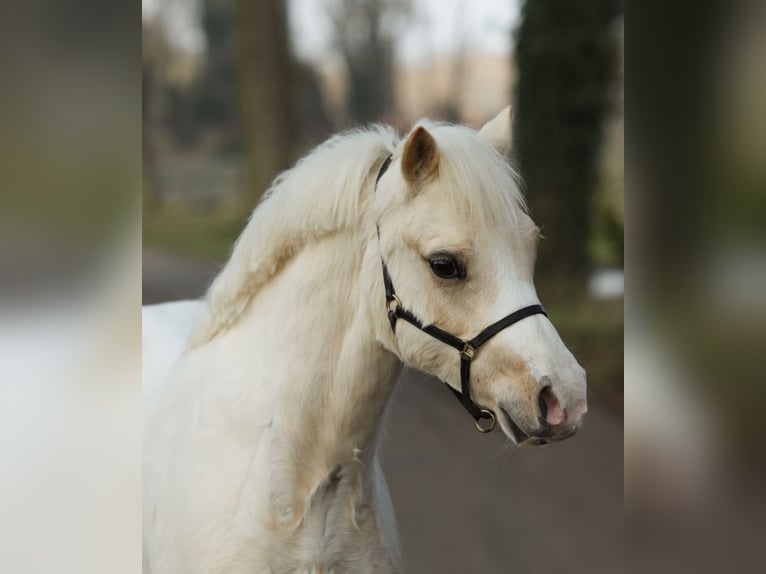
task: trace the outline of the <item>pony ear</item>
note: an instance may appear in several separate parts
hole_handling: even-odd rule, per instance
[[[402,172],[406,180],[412,184],[418,183],[423,181],[432,175],[436,170],[438,166],[438,149],[435,140],[427,130],[420,125],[414,130],[405,143],[401,165]]]
[[[494,118],[485,124],[478,133],[484,139],[494,147],[501,155],[505,155],[509,152],[511,145],[511,125],[512,113],[510,105],[505,108]]]

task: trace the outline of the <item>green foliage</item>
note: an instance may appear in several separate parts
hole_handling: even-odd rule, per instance
[[[612,207],[602,200],[593,202],[592,231],[590,238],[589,254],[594,264],[598,266],[615,266],[622,267],[624,263],[624,221]]]

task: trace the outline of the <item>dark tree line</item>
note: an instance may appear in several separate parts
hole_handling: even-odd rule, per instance
[[[200,14],[206,45],[204,66],[201,74],[187,92],[175,87],[168,88],[167,124],[180,147],[193,147],[199,143],[201,134],[214,130],[218,153],[242,155],[246,169],[248,194],[246,200],[250,204],[257,200],[277,173],[285,168],[310,145],[317,143],[339,126],[332,126],[327,115],[316,74],[310,66],[295,59],[291,53],[286,0],[202,0]],[[391,21],[407,12],[410,0],[336,0],[327,4],[327,15],[333,27],[335,46],[346,68],[347,80],[346,104],[349,123],[356,125],[379,120],[393,109],[393,35]]]
[[[244,155],[246,159],[249,195],[257,199],[269,185],[273,178],[290,164],[291,123],[293,116],[292,101],[293,67],[289,46],[286,7],[285,0],[236,0],[236,28],[238,71],[239,102],[242,115],[242,132],[244,136]]]
[[[205,134],[212,134],[216,154],[242,156],[246,179],[246,207],[251,208],[277,173],[286,168],[305,145],[315,143],[327,135],[331,130],[315,73],[309,66],[296,60],[291,53],[285,0],[202,0],[200,15],[206,46],[202,71],[188,89],[167,87],[167,111],[166,124],[179,148],[195,148]]]
[[[616,65],[614,21],[622,9],[621,0],[526,0],[517,41],[518,83],[514,121],[515,154],[527,183],[529,202],[534,216],[549,239],[542,242],[538,268],[543,276],[583,280],[588,270],[587,241],[602,129],[612,96],[610,89]],[[286,0],[201,0],[201,18],[207,46],[203,71],[189,90],[169,89],[167,122],[179,145],[196,146],[202,133],[214,129],[219,153],[242,154],[247,168],[249,205],[259,197],[276,173],[287,167],[294,158],[338,126],[331,126],[325,113],[317,77],[310,67],[295,60],[290,49]],[[333,0],[326,3],[327,15],[333,25],[335,46],[346,68],[347,84],[346,104],[350,123],[357,125],[383,119],[394,110],[392,68],[396,23],[411,12],[410,0]]]
[[[540,244],[538,271],[544,283],[583,287],[589,271],[588,238],[591,227],[591,207],[598,174],[598,158],[603,128],[612,100],[612,86],[617,64],[615,22],[622,9],[622,0],[527,0],[523,6],[522,22],[517,34],[516,55],[518,70],[518,82],[514,115],[514,146],[516,158],[526,182],[528,200],[533,217],[542,228],[544,239]]]
[[[350,118],[356,125],[377,121],[394,109],[393,84],[393,48],[395,39],[391,27],[385,25],[409,12],[409,0],[335,0],[328,4],[328,15],[333,27],[336,48],[344,62],[348,79],[346,101]]]

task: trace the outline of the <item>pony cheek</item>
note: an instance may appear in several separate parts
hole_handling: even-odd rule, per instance
[[[457,353],[449,353],[449,348],[437,341],[432,341],[419,334],[411,334],[399,337],[399,343],[400,357],[404,364],[423,372],[437,377],[443,380],[459,380]]]

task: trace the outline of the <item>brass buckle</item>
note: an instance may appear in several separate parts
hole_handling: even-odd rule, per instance
[[[461,349],[461,354],[471,360],[474,356],[476,349],[470,345],[470,343],[466,341],[464,341],[464,346],[462,350]]]
[[[386,309],[389,314],[395,313],[397,307],[401,307],[401,302],[397,295],[393,294],[392,299],[386,300]]]
[[[475,425],[478,431],[482,433],[486,433],[490,432],[495,428],[496,424],[496,418],[493,412],[486,409],[481,409],[479,414],[483,415],[479,419],[475,421]],[[489,426],[482,426],[479,421],[485,419],[489,419]]]

